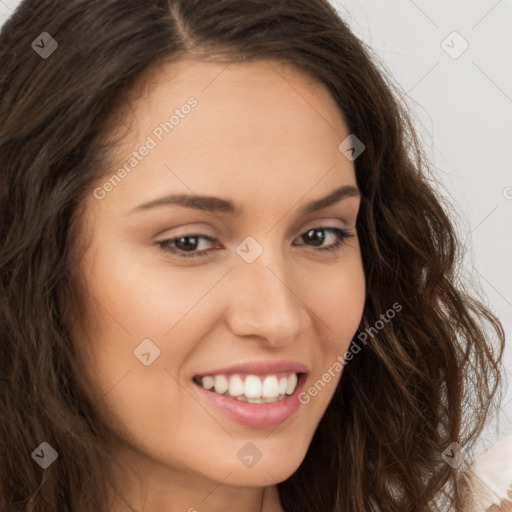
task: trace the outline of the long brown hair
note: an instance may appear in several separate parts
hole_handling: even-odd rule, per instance
[[[81,205],[111,154],[108,138],[115,114],[138,82],[162,64],[186,56],[232,62],[268,59],[290,63],[328,87],[350,132],[363,142],[366,150],[353,162],[362,199],[357,226],[367,284],[367,299],[357,339],[365,341],[364,348],[346,364],[338,389],[316,432],[303,463],[291,477],[278,485],[282,507],[288,512],[328,512],[461,510],[457,469],[443,460],[442,453],[452,443],[471,449],[498,397],[504,333],[501,323],[481,301],[468,292],[459,275],[461,254],[457,233],[448,215],[451,206],[429,182],[428,166],[410,117],[387,73],[326,0],[25,0],[2,28],[0,36],[0,342],[1,357],[0,508],[5,511],[44,511],[108,512],[110,434],[78,387],[79,369],[70,333],[63,322],[78,301],[78,288],[69,275],[78,251]],[[44,440],[58,452],[57,462],[43,470],[30,455]],[[377,334],[370,331],[395,302],[402,308]]]

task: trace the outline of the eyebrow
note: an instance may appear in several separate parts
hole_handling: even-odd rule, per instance
[[[176,194],[163,197],[140,205],[135,208],[133,212],[146,210],[158,207],[177,205],[185,207],[214,213],[225,214],[237,217],[241,216],[243,209],[240,205],[235,204],[233,201],[211,196],[202,196],[183,194]],[[346,198],[361,196],[360,191],[355,187],[351,185],[344,185],[334,190],[325,197],[315,200],[305,205],[301,210],[301,214],[308,214],[330,206]]]

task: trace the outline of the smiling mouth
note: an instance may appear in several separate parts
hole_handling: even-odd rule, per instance
[[[244,402],[259,404],[271,403],[280,401],[294,393],[298,382],[305,373],[287,372],[280,372],[265,375],[245,374],[237,373],[229,375],[223,374],[196,376],[193,379],[194,383],[208,391]]]

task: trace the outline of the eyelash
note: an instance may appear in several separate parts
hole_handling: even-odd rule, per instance
[[[179,249],[171,248],[169,245],[184,238],[194,238],[206,240],[212,242],[218,241],[216,239],[202,234],[185,234],[171,239],[170,239],[157,242],[157,244],[163,251],[178,255],[178,257],[185,258],[201,257],[208,256],[209,250],[200,251],[188,254]],[[337,236],[337,241],[332,245],[315,249],[315,251],[320,251],[328,253],[336,253],[340,251],[346,243],[346,240],[355,237],[355,235],[349,231],[343,228],[331,227],[325,227],[319,226],[308,230],[300,235],[301,237],[313,231],[325,231],[333,233]]]

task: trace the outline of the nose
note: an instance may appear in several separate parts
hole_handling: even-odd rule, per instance
[[[231,279],[235,283],[232,288],[231,303],[227,313],[227,319],[230,329],[235,335],[243,337],[253,337],[264,340],[266,344],[277,348],[288,345],[300,336],[311,324],[311,319],[307,305],[307,299],[298,279],[294,277],[281,258],[264,257],[265,252],[250,265],[244,261],[239,261],[232,273]]]

